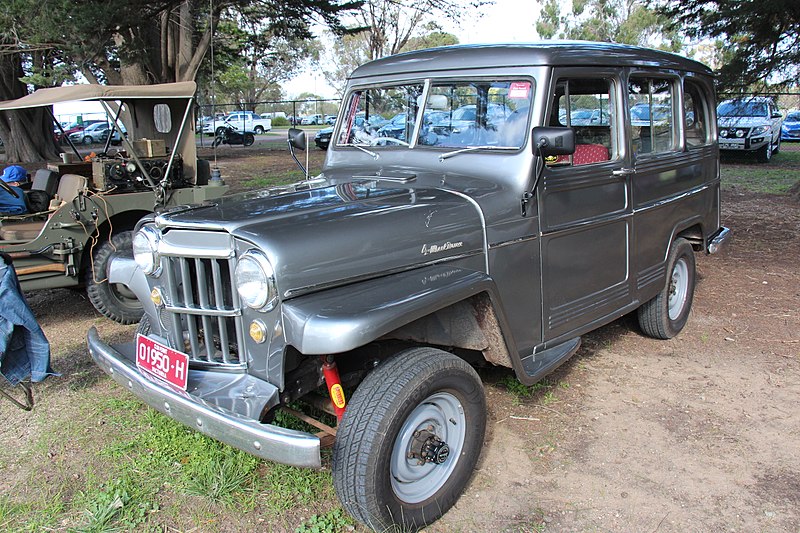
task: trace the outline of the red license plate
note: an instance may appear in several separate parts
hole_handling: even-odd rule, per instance
[[[188,355],[168,347],[145,336],[137,335],[136,362],[138,368],[171,384],[185,391],[187,387],[189,364],[188,366]]]

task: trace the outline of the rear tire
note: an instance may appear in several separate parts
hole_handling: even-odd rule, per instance
[[[696,277],[694,252],[689,242],[679,237],[672,244],[667,263],[667,278],[664,287],[658,295],[641,306],[638,311],[638,316],[640,327],[645,334],[651,337],[665,340],[676,336],[684,327],[688,319],[692,303]]]
[[[257,135],[261,135],[262,134],[266,132],[262,126],[256,126],[254,129],[254,133]]]
[[[110,284],[107,280],[108,267],[113,257],[120,255],[126,255],[132,258],[132,231],[123,231],[113,235],[110,241],[106,241],[95,247],[93,253],[93,262],[87,270],[85,276],[85,284],[88,297],[97,311],[108,318],[122,324],[132,324],[140,321],[144,313],[143,306],[131,291],[126,286],[119,284]]]
[[[345,509],[358,520],[377,531],[394,531],[397,524],[405,531],[415,531],[435,521],[454,505],[464,490],[474,470],[482,448],[486,421],[486,407],[483,386],[475,370],[463,360],[449,353],[431,348],[414,348],[397,354],[373,370],[357,388],[338,427],[333,459],[333,477],[335,490]]]
[[[243,139],[243,144],[245,147],[253,145],[255,141],[255,136],[251,133],[245,133]]]

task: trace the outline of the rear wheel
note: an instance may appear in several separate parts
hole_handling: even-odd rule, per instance
[[[681,331],[687,322],[692,303],[695,283],[695,260],[693,250],[689,242],[679,237],[672,244],[667,264],[667,277],[665,286],[658,295],[641,306],[638,311],[639,324],[643,332],[650,337],[661,339],[668,339],[673,337]]]
[[[143,315],[143,306],[127,286],[120,284],[110,284],[107,279],[108,266],[114,257],[120,255],[132,256],[132,231],[123,231],[112,236],[111,241],[105,241],[94,248],[92,265],[87,270],[85,277],[85,282],[87,294],[94,307],[103,315],[122,324],[132,324],[140,321]]]
[[[264,133],[265,131],[263,127],[261,126],[257,126],[254,128],[254,132],[256,135],[260,135]]]
[[[245,146],[249,146],[253,145],[255,141],[255,136],[251,133],[245,133],[243,139],[243,145]]]
[[[338,428],[333,460],[334,486],[343,506],[358,520],[378,531],[391,530],[397,524],[404,530],[417,530],[437,520],[458,500],[471,476],[482,448],[486,421],[486,406],[482,384],[475,370],[464,361],[449,353],[430,348],[415,348],[397,354],[372,371],[355,391]]]

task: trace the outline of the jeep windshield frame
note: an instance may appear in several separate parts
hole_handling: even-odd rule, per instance
[[[345,112],[342,120],[337,123],[336,147],[367,148],[375,153],[385,150],[435,149],[449,152],[466,153],[481,150],[518,151],[526,145],[529,133],[535,83],[531,77],[506,77],[409,80],[400,82],[354,86],[345,99]]]

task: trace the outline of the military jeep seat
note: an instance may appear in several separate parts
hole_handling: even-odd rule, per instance
[[[39,221],[12,222],[6,221],[0,227],[0,239],[8,241],[29,241],[34,239],[39,235],[46,224],[47,220]],[[86,191],[87,185],[87,178],[78,175],[70,174],[66,174],[60,179],[56,193],[50,205],[50,211],[57,209],[62,205],[75,199],[81,191]]]

